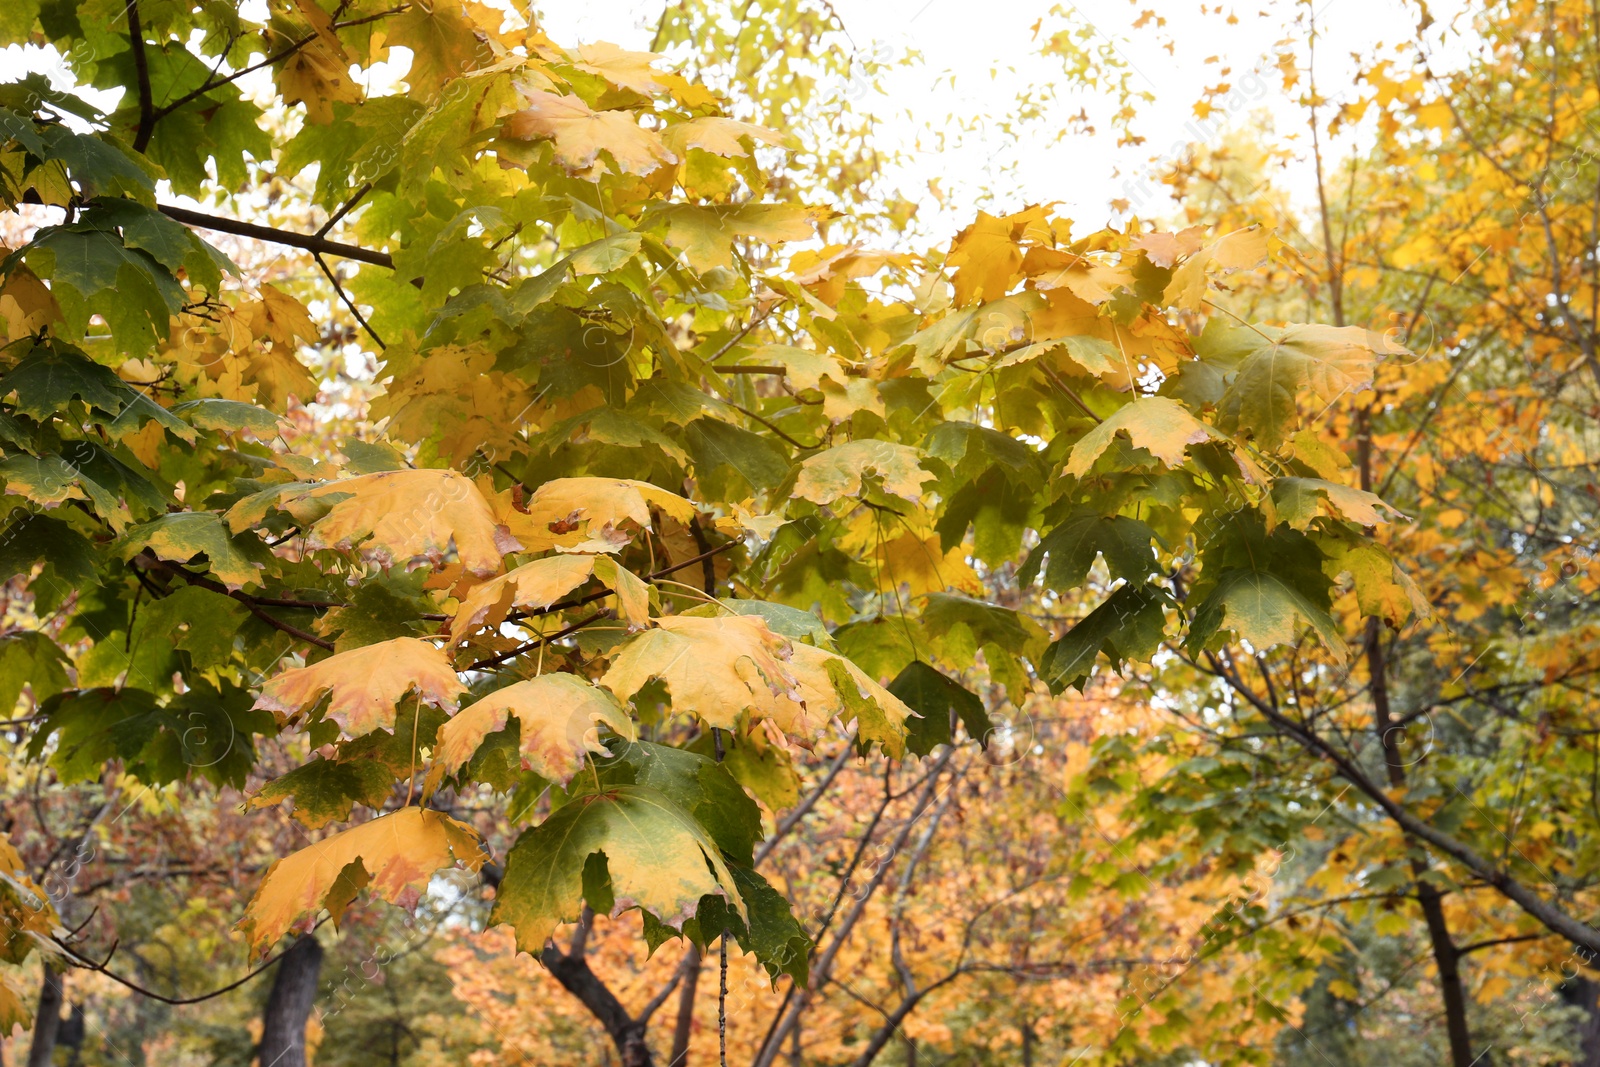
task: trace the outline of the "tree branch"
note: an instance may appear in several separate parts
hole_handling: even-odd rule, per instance
[[[186,225],[297,248],[317,254],[333,255],[394,270],[393,258],[387,253],[331,240],[324,237],[293,232],[221,216],[212,215],[172,205],[161,204],[157,207],[163,214]]]
[[[316,263],[335,290],[342,301],[362,328],[378,346],[380,350],[386,349],[386,344],[369,323],[319,252],[313,252],[313,257]]]
[[[135,68],[139,108],[139,119],[131,147],[141,153],[147,149],[157,117],[155,112],[143,31],[136,0],[126,0],[125,11],[127,17],[131,50]]]
[[[232,590],[222,583],[201,575],[193,574],[183,567],[169,561],[158,559],[147,549],[133,559],[142,567],[153,568],[180,578],[186,582],[229,597],[240,603],[253,615],[274,628],[297,639],[330,651],[334,650],[334,643],[300,629],[265,612],[255,598],[238,590]],[[310,603],[305,604],[279,600],[279,606],[315,606]]]
[[[145,997],[170,1005],[185,1005],[198,1003],[213,999],[235,990],[257,977],[276,964],[290,951],[294,948],[293,944],[264,962],[241,978],[227,985],[198,996],[187,998],[176,998],[168,997],[145,988],[107,969],[105,964],[95,962],[81,955],[59,938],[51,938],[69,957],[74,966],[99,973]],[[313,930],[329,920],[322,918]]]

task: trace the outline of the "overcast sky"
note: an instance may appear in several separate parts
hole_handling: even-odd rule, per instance
[[[948,127],[950,115],[1006,115],[1019,95],[1044,82],[1062,82],[1060,60],[1041,57],[1032,26],[1043,18],[1046,32],[1065,23],[1039,0],[832,0],[858,52],[888,61],[919,51],[923,61],[881,79],[885,94],[867,93],[857,101],[879,115],[878,138],[908,151],[909,161],[893,178],[904,196],[919,203],[924,232],[937,233],[966,223],[979,188],[987,187],[996,197],[991,207],[1014,208],[1031,202],[1062,201],[1065,213],[1092,229],[1115,217],[1110,201],[1145,199],[1149,216],[1159,199],[1146,182],[1151,156],[1167,157],[1175,146],[1212,138],[1226,123],[1256,123],[1267,114],[1281,135],[1304,129],[1303,115],[1283,92],[1271,62],[1275,44],[1292,33],[1293,2],[1270,0],[1223,5],[1240,19],[1229,26],[1222,16],[1203,14],[1195,0],[1104,0],[1061,7],[1089,21],[1131,67],[1131,88],[1152,92],[1156,101],[1143,105],[1134,128],[1147,139],[1143,147],[1119,149],[1107,122],[1109,99],[1075,99],[1057,108],[1062,117],[1086,105],[1098,123],[1095,135],[1008,145],[995,123],[969,137],[960,150],[938,150],[917,134],[928,127]],[[1352,83],[1352,53],[1409,40],[1414,16],[1397,0],[1321,0],[1317,7],[1319,89],[1330,98]],[[562,44],[607,40],[634,49],[648,48],[661,0],[562,0],[537,4],[544,28]],[[1205,88],[1224,80],[1237,86],[1236,110],[1213,116],[1210,130],[1196,123],[1192,108]],[[1166,18],[1177,47],[1171,55],[1162,47],[1156,30],[1131,28],[1146,7]],[[1310,169],[1301,166],[1287,177],[1302,196],[1311,192]],[[943,213],[928,191],[928,180],[938,179],[953,207]],[[1016,173],[996,189],[995,163],[1014,160]],[[1064,127],[1064,119],[1038,123],[1041,134]],[[1245,76],[1254,69],[1272,75],[1252,81]],[[1233,73],[1224,79],[1218,71],[1231,63]]]

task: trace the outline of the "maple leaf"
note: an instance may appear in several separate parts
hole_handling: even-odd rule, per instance
[[[790,264],[793,280],[831,307],[837,307],[853,279],[871,276],[887,265],[909,266],[908,257],[891,253],[868,250],[856,245],[829,245],[814,252],[802,250],[791,257]]]
[[[1044,292],[1065,289],[1095,308],[1112,299],[1119,290],[1133,289],[1137,283],[1132,271],[1126,266],[1048,248],[1034,248],[1029,250],[1022,264],[1023,273],[1028,274],[1035,289]]]
[[[283,721],[310,710],[326,695],[331,695],[325,718],[338,724],[346,736],[357,737],[378,729],[394,730],[398,705],[411,692],[419,703],[451,711],[465,690],[444,652],[429,642],[409,637],[402,637],[341,652],[309,666],[285,670],[264,685],[254,707],[273,711]]]
[[[295,0],[294,7],[314,31],[312,39],[287,56],[275,71],[275,79],[285,104],[304,103],[308,122],[326,126],[334,120],[334,102],[357,103],[363,98],[360,87],[349,74],[351,60],[333,28],[333,19],[313,0]],[[303,29],[284,19],[275,21],[270,34],[275,41],[273,52],[303,38]]]
[[[617,915],[632,908],[642,909],[666,926],[678,929],[698,911],[702,896],[722,896],[742,918],[747,914],[717,845],[694,819],[660,792],[641,786],[621,786],[568,802],[538,826],[524,832],[507,855],[505,872],[489,922],[512,924],[519,949],[538,954],[559,924],[576,920],[585,901],[598,912]],[[597,886],[588,876],[593,855],[603,856],[606,883]]]
[[[25,1030],[31,1027],[33,1020],[32,1012],[25,1006],[21,994],[4,977],[0,977],[0,1030],[11,1034],[18,1026]]]
[[[631,742],[638,736],[635,725],[611,693],[573,675],[558,672],[514,683],[462,709],[439,729],[427,793],[445,776],[455,775],[479,749],[485,738],[506,728],[510,719],[516,719],[521,767],[563,787],[583,768],[585,755],[609,755],[600,738],[600,726]]]
[[[38,333],[43,327],[63,321],[61,310],[53,294],[36,275],[23,264],[17,262],[0,283],[0,318],[5,322],[8,340],[14,341],[28,335]],[[9,256],[12,250],[0,243],[0,260]]]
[[[802,463],[792,495],[819,504],[829,504],[841,498],[858,496],[863,492],[865,476],[874,475],[880,480],[885,492],[910,500],[919,499],[923,484],[934,479],[934,474],[920,468],[921,454],[916,448],[894,442],[867,439],[853,441],[827,449],[808,458]]]
[[[379,810],[392,795],[397,774],[382,762],[375,759],[337,760],[318,757],[265,784],[245,802],[247,811],[273,807],[285,801],[293,801],[293,817],[308,829],[320,829],[332,822],[348,819],[357,802]]]
[[[595,556],[573,554],[553,556],[532,561],[496,578],[475,585],[464,600],[451,624],[451,644],[459,644],[469,634],[484,625],[493,627],[503,620],[510,609],[543,610],[582,585],[593,575]]]
[[[647,96],[659,93],[665,88],[659,73],[651,68],[654,61],[662,57],[655,53],[627,51],[614,44],[602,41],[579,46],[574,52],[578,58],[572,64],[577,68],[600,76],[615,85]]]
[[[1257,226],[1252,226],[1225,234],[1212,243],[1189,255],[1174,272],[1163,297],[1165,304],[1197,310],[1204,303],[1209,271],[1216,270],[1228,272],[1255,267],[1262,263],[1268,254],[1271,231]]]
[[[916,715],[908,705],[846,658],[810,645],[794,643],[787,664],[805,712],[804,721],[778,722],[787,733],[798,734],[803,726],[811,733],[835,716],[847,725],[853,718],[860,742],[879,742],[888,756],[896,758],[903,754],[907,733],[907,720]]]
[[[595,168],[601,152],[606,152],[623,173],[645,175],[664,164],[678,161],[656,132],[642,128],[630,112],[622,111],[594,111],[578,97],[537,91],[527,95],[525,108],[508,117],[501,128],[504,137],[525,140],[544,138],[554,142],[557,156],[567,168],[576,172],[590,172]]]
[[[689,149],[701,149],[723,157],[744,157],[750,154],[751,146],[757,143],[779,146],[788,145],[790,138],[776,131],[758,125],[715,116],[693,118],[670,126],[662,131],[662,139],[667,148],[680,158],[686,157]]]
[[[1274,449],[1291,435],[1298,422],[1299,396],[1307,391],[1326,405],[1370,386],[1377,358],[1409,354],[1405,348],[1385,335],[1361,328],[1312,325],[1292,325],[1283,327],[1250,327],[1230,331],[1224,343],[1240,358],[1236,374],[1219,402],[1222,426],[1248,431],[1261,446]]]
[[[1024,254],[1017,244],[1012,220],[980,211],[976,221],[958,234],[952,243],[946,264],[957,268],[952,279],[955,288],[957,305],[964,306],[986,300],[996,300],[1006,295],[1019,278]]]
[[[388,25],[387,38],[412,50],[411,66],[406,75],[411,95],[427,101],[436,98],[446,84],[466,73],[487,64],[492,58],[492,53],[472,22],[452,0],[433,0],[429,3],[414,3],[403,10]]]
[[[492,510],[471,480],[453,470],[421,469],[384,471],[278,494],[277,506],[287,511],[308,503],[332,504],[326,514],[312,524],[308,541],[314,547],[354,549],[388,567],[399,564],[405,569],[451,561],[477,576],[500,572],[504,554],[523,548],[496,519]],[[236,505],[227,515],[235,528],[250,521],[250,513]]]
[[[1070,476],[1083,477],[1110,444],[1116,433],[1125,432],[1134,446],[1148,450],[1169,468],[1183,464],[1187,446],[1223,436],[1196,418],[1177,401],[1164,397],[1140,397],[1122,407],[1083,436],[1072,448],[1065,471]]]
[[[1155,651],[1165,636],[1165,615],[1163,609],[1170,600],[1165,593],[1150,585],[1129,583],[1122,586],[1048,648],[1039,663],[1039,674],[1054,694],[1070,686],[1083,688],[1100,653],[1104,651],[1115,670],[1129,659],[1147,657]]]
[[[249,330],[255,335],[267,337],[276,345],[292,350],[300,344],[314,344],[320,339],[320,331],[303,304],[293,296],[270,284],[263,283],[258,287],[262,299],[247,306],[245,315]]]
[[[1151,263],[1164,268],[1172,267],[1179,259],[1191,255],[1201,248],[1206,227],[1194,226],[1174,233],[1153,232],[1142,235],[1131,242],[1132,247],[1143,250]]]
[[[362,888],[394,904],[413,910],[436,872],[459,864],[474,872],[490,857],[470,826],[431,809],[408,807],[322,839],[271,864],[246,908],[238,927],[244,931],[253,951],[263,952],[293,928],[308,929],[318,910],[326,909],[335,925]]]
[[[1305,627],[1312,627],[1341,664],[1346,660],[1347,648],[1332,619],[1325,609],[1289,580],[1270,572],[1240,569],[1226,572],[1196,612],[1190,639],[1191,647],[1198,647],[1212,634],[1224,626],[1231,628],[1254,647],[1260,649],[1293,642]]]
[[[22,858],[6,836],[0,832],[0,961],[20,965],[33,950],[52,956],[64,955],[54,939],[66,934],[48,894],[31,879]],[[0,1016],[11,1010],[4,1004],[5,991],[0,991]],[[32,1021],[25,1017],[22,1025],[27,1026]]]
[[[1375,526],[1389,521],[1377,509],[1388,507],[1378,496],[1340,483],[1312,478],[1285,477],[1273,481],[1272,495],[1280,520],[1303,529],[1311,520],[1324,511],[1364,526]]]
[[[785,377],[799,390],[820,389],[824,377],[839,383],[848,380],[848,373],[834,354],[779,344],[768,344],[757,347],[738,357],[736,362],[760,365],[779,365],[784,368]]]
[[[209,512],[165,515],[151,522],[131,528],[118,542],[121,556],[127,560],[146,550],[160,559],[188,564],[203,556],[209,573],[234,591],[258,582],[271,558],[270,552],[252,537],[233,535],[222,518]]]
[[[652,506],[680,522],[689,523],[697,513],[693,502],[647,482],[630,479],[579,477],[554,479],[539,486],[522,506],[513,506],[509,490],[497,500],[498,516],[528,551],[547,551],[554,548],[614,551],[628,543],[629,537],[621,528],[625,521],[640,529],[652,529]]]
[[[1410,617],[1425,619],[1434,614],[1433,606],[1414,580],[1401,569],[1391,555],[1380,546],[1338,544],[1323,569],[1330,574],[1348,574],[1352,580],[1361,613],[1383,619],[1397,629]]]
[[[711,618],[682,615],[657,619],[653,627],[628,639],[614,657],[599,683],[627,701],[654,678],[666,683],[676,709],[696,714],[710,726],[732,730],[740,713],[747,710],[759,717],[792,720],[796,706],[788,695],[795,684],[783,661],[790,644],[770,630],[764,620],[750,616]]]
[[[733,243],[736,238],[749,237],[774,245],[814,238],[817,213],[801,205],[789,203],[747,203],[738,205],[705,207],[675,203],[660,212],[668,222],[667,244],[682,250],[690,266],[699,271],[731,266],[734,260]]]

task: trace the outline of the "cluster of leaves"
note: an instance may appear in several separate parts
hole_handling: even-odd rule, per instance
[[[483,866],[491,843],[454,813],[467,797],[508,793],[515,827],[493,913],[533,952],[582,911],[642,910],[646,939],[736,937],[774,975],[806,976],[806,933],[752,865],[760,812],[794,802],[793,758],[838,725],[895,759],[988,727],[961,674],[978,669],[1020,701],[1035,683],[1081,686],[1102,653],[1117,667],[1174,640],[1199,653],[1237,636],[1262,649],[1312,630],[1342,656],[1331,596],[1346,575],[1365,604],[1403,614],[1406,579],[1363,530],[1381,519],[1377,497],[1350,486],[1313,416],[1370,381],[1376,359],[1399,350],[1363,328],[1256,325],[1209,313],[1214,292],[1274,253],[1268,233],[1073,232],[1045,207],[979,218],[946,248],[916,257],[827,244],[778,263],[773,246],[811,238],[822,213],[767,196],[755,149],[785,136],[727,117],[719,97],[637,54],[598,44],[571,49],[478,5],[345,3],[332,13],[303,0],[252,26],[231,7],[129,4],[115,17],[55,4],[10,19],[7,40],[53,44],[83,85],[126,90],[109,116],[33,80],[5,88],[4,197],[63,213],[4,260],[8,342],[0,357],[0,464],[12,518],[0,552],[27,584],[42,631],[4,639],[4,677],[26,677],[39,704],[31,752],[66,781],[92,780],[109,762],[155,786],[191,777],[252,789],[254,806],[289,802],[308,829],[353,822],[267,869],[242,925],[257,950],[368,893],[413,906],[441,868]],[[231,263],[178,220],[362,263],[352,282],[325,274],[383,360],[372,431],[326,455],[297,454],[278,420],[315,387],[298,350],[320,332],[293,294],[231,286]],[[157,201],[168,189],[249,211],[251,183],[312,174],[321,234],[252,226]],[[1061,636],[986,596],[986,577],[1018,564],[1050,609],[1075,599],[1099,559],[1121,586]],[[372,93],[355,76],[403,44],[412,54],[402,85]],[[305,754],[300,767],[261,783],[256,751],[268,736]],[[270,67],[277,93],[265,112],[239,95],[240,76]]]

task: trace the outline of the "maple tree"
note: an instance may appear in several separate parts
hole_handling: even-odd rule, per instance
[[[1404,273],[1444,254],[1396,236],[1479,226],[1475,184],[1440,191],[1406,182],[1467,83],[1367,72],[1385,137],[1348,203],[1391,197],[1404,208],[1341,220],[1319,269],[1266,198],[1176,233],[1141,224],[1076,233],[1047,206],[976,220],[925,253],[857,243],[907,221],[874,184],[879,162],[850,131],[810,123],[816,101],[776,90],[809,58],[784,27],[832,24],[806,4],[712,34],[685,72],[609,44],[564,47],[510,11],[446,1],[270,4],[264,23],[232,5],[16,4],[0,17],[5,42],[47,45],[63,58],[72,88],[33,75],[0,87],[4,205],[26,223],[1,264],[0,455],[11,577],[0,677],[17,734],[16,772],[50,776],[105,805],[118,793],[246,801],[228,819],[258,861],[212,946],[246,944],[315,991],[321,922],[358,930],[361,897],[428,908],[443,873],[488,886],[481,944],[514,944],[491,969],[542,968],[599,1022],[625,1064],[653,1062],[648,1026],[680,994],[674,1055],[686,1049],[696,1012],[720,1006],[720,1038],[767,1065],[804,1027],[847,1028],[865,995],[884,1022],[818,1055],[867,1064],[893,1042],[951,1040],[918,1020],[965,987],[1019,997],[1013,1027],[1026,1057],[1066,1001],[1091,986],[1125,1001],[1094,1019],[1092,1043],[1107,1057],[1202,1048],[1209,1057],[1256,1056],[1336,947],[1250,912],[1209,925],[1275,848],[1314,840],[1318,810],[1358,792],[1323,873],[1297,887],[1324,908],[1375,907],[1407,886],[1424,911],[1452,1027],[1465,1024],[1448,923],[1481,923],[1483,949],[1535,937],[1531,923],[1589,951],[1597,942],[1573,900],[1514,865],[1587,860],[1547,816],[1534,830],[1536,858],[1491,862],[1495,826],[1429,784],[1462,772],[1559,797],[1580,767],[1592,639],[1579,609],[1556,631],[1517,638],[1517,654],[1461,655],[1500,640],[1521,567],[1568,575],[1575,530],[1589,514],[1558,495],[1550,473],[1499,473],[1494,507],[1461,496],[1484,479],[1464,474],[1551,454],[1562,478],[1581,480],[1589,453],[1570,390],[1588,388],[1570,367],[1508,389],[1502,437],[1459,446],[1526,342],[1544,366],[1567,351],[1593,234],[1543,219],[1553,258],[1497,260],[1482,287],[1503,302]],[[1062,750],[1020,754],[1080,808],[1081,846],[1012,825],[1056,792],[962,776],[1041,690],[1093,692],[1101,664],[1121,676],[1117,726],[1059,726]],[[116,931],[58,911],[20,851],[0,852],[11,963],[103,972]],[[1175,979],[1195,957],[1129,963],[1146,937],[1246,945],[1303,962],[1264,993],[1236,958],[1206,964],[1255,1005],[1197,1035],[1185,1029],[1205,1005]],[[1485,754],[1467,737],[1420,772],[1397,753],[1395,728],[1449,706],[1455,715],[1506,713],[1515,695],[1565,701]],[[836,842],[823,818],[868,819],[878,863],[843,911],[813,874]],[[936,882],[983,953],[926,944],[905,920],[913,886]],[[1132,886],[1088,834],[1111,819],[1183,862]],[[1384,331],[1391,307],[1437,308],[1440,353],[1415,352]],[[741,1017],[694,992],[704,954],[763,1010]],[[1543,187],[1463,136],[1454,173]],[[1163,916],[1126,906],[1111,931],[1081,893],[1157,895]],[[718,24],[711,5],[677,5],[662,19],[658,43]],[[1226,725],[1264,721],[1286,745],[1242,756]],[[1151,728],[1135,697],[1195,714],[1195,734]],[[1486,65],[1514,62],[1530,11],[1485,17],[1509,29]],[[29,1023],[16,971],[0,979],[0,1025]],[[1499,146],[1518,102],[1478,105]],[[1469,369],[1466,338],[1494,335],[1507,350]],[[271,276],[247,258],[275,247],[300,268]],[[1402,711],[1385,696],[1462,672]],[[1582,128],[1583,112],[1549,120],[1547,150]],[[289,1013],[289,1060],[305,1062],[304,1010]],[[1461,914],[1463,894],[1499,895],[1489,920]],[[1203,796],[1243,796],[1224,829]],[[945,839],[956,802],[984,814]],[[1253,794],[1242,763],[1272,762]],[[1375,750],[1351,754],[1352,731],[1372,734]]]

